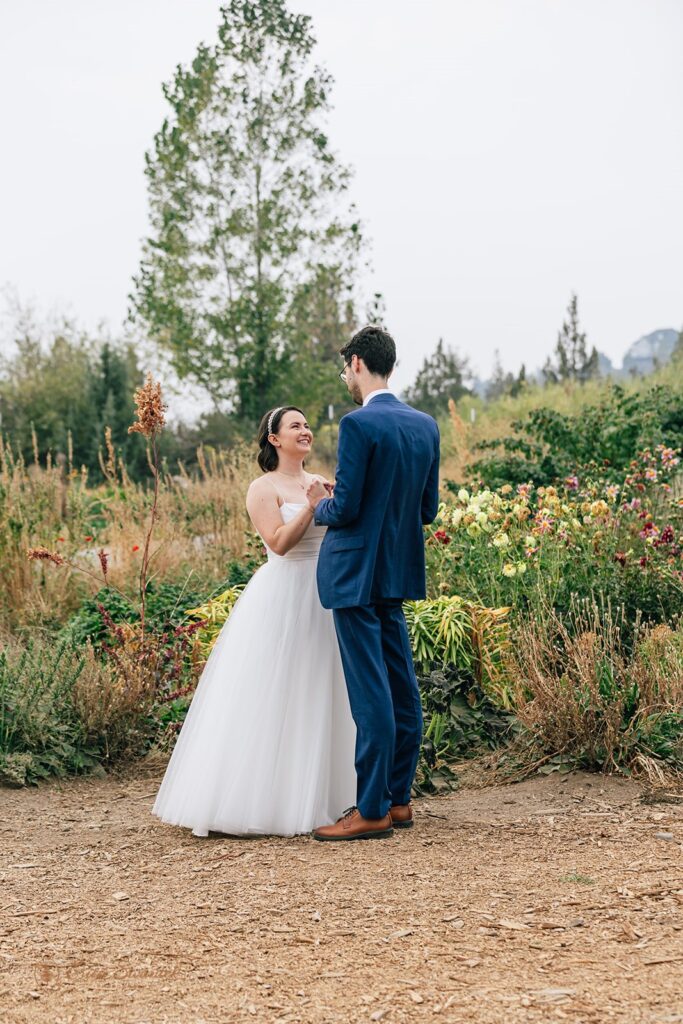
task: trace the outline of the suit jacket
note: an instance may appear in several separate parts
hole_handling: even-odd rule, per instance
[[[321,547],[317,570],[318,589],[322,605],[327,609],[363,606],[385,600],[421,599],[425,597],[425,561],[423,525],[433,522],[438,509],[439,431],[433,418],[402,403],[393,394],[376,395],[368,405],[343,416],[339,425],[338,459],[334,497],[319,501],[315,514],[315,523],[329,527]]]

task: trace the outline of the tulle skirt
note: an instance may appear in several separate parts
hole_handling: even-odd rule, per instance
[[[255,573],[224,626],[205,667],[153,807],[153,813],[167,823],[191,828],[197,836],[213,831],[237,835],[258,834],[295,835],[336,820],[344,809],[355,803],[356,779],[354,764],[355,727],[351,716],[332,613],[322,608],[316,587],[316,558],[273,558]]]

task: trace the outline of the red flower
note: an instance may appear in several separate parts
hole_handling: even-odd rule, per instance
[[[89,542],[93,541],[94,537],[92,535],[88,535],[84,537],[84,541]]]
[[[139,545],[135,544],[137,545],[133,545],[132,549],[131,549],[133,553],[138,551],[139,549]]]
[[[450,543],[451,537],[443,530],[437,530],[434,535],[435,539],[441,543],[446,544]]]
[[[59,542],[65,542],[65,538],[60,536],[60,537],[57,538],[58,543]]]

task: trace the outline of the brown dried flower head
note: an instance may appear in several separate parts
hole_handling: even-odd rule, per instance
[[[137,409],[137,422],[128,428],[128,433],[138,432],[147,437],[151,437],[160,431],[165,426],[165,411],[167,407],[163,403],[160,383],[152,380],[151,373],[148,373],[144,385],[135,391],[134,398]]]
[[[42,560],[49,561],[58,566],[65,564],[65,560],[59,553],[53,552],[44,547],[37,547],[28,550],[27,555],[30,560]]]
[[[109,558],[108,554],[101,547],[98,552],[98,556],[100,563],[104,579],[107,580],[108,564]]]

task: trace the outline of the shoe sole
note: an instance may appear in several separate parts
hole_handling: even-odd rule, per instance
[[[386,838],[393,836],[394,828],[390,829],[368,832],[352,836],[324,836],[313,833],[313,838],[318,841],[328,842],[366,840]]]
[[[414,827],[414,821],[415,820],[412,819],[402,822],[393,821],[393,829],[408,829]]]

